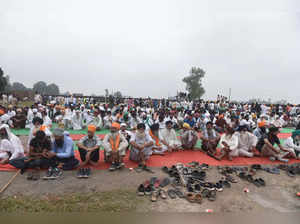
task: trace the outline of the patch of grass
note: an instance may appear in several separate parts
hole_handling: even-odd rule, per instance
[[[137,196],[135,192],[131,191],[119,190],[117,191],[113,191],[97,193],[83,193],[79,194],[79,193],[67,195],[47,195],[37,198],[19,195],[7,197],[0,200],[0,212],[19,212],[23,213],[26,212],[101,212],[127,212],[136,211],[137,207],[145,202],[145,199]]]

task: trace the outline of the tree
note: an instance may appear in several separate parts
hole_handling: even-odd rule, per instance
[[[122,93],[119,91],[118,91],[114,93],[114,97],[120,99],[122,98]]]
[[[192,67],[189,73],[189,75],[182,79],[184,80],[182,80],[185,84],[186,82],[186,90],[187,90],[189,94],[189,98],[192,100],[199,99],[204,95],[205,91],[202,85],[202,78],[204,77],[205,73],[206,72],[202,69],[197,67]]]
[[[41,81],[38,82],[33,85],[33,91],[38,93],[41,94],[45,94],[47,90],[47,84],[45,82]]]
[[[4,91],[6,86],[7,86],[7,82],[8,84],[6,77],[5,78],[4,73],[1,67],[0,68],[0,92]]]
[[[14,82],[11,87],[11,91],[24,91],[28,90],[23,84],[18,82]]]
[[[59,95],[60,93],[59,88],[56,84],[52,83],[53,84],[49,84],[46,88],[46,94],[49,95]]]

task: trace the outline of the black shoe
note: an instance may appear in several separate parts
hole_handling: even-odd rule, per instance
[[[87,177],[90,177],[91,173],[91,168],[87,168],[86,173]]]
[[[138,187],[137,192],[139,196],[144,196],[145,194],[145,189],[143,184],[142,184]]]
[[[56,168],[53,169],[53,174],[50,179],[56,179],[62,176],[62,170],[56,167]]]
[[[83,176],[83,178],[86,178],[84,179],[88,178],[87,171],[88,173],[88,168],[84,168],[82,172]]]
[[[49,167],[48,172],[47,170],[45,177],[44,175],[43,179],[46,180],[52,179],[53,173],[53,168],[51,167]]]
[[[153,187],[150,183],[145,189],[145,195],[151,195],[153,190]]]
[[[117,168],[115,163],[112,163],[109,169],[110,172],[111,170],[111,172],[116,170]]]
[[[77,173],[77,178],[83,178],[82,169],[83,168],[80,168]]]

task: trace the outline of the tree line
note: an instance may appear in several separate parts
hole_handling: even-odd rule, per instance
[[[40,81],[34,84],[32,88],[28,88],[23,84],[19,82],[10,83],[9,76],[4,74],[4,73],[0,66],[0,92],[11,93],[21,91],[21,92],[28,91],[32,91],[35,93],[46,95],[59,95],[60,91],[58,85],[54,84],[55,83],[48,84],[44,81]],[[186,85],[186,89],[188,94],[184,93],[180,93],[179,97],[187,98],[190,100],[198,100],[204,95],[205,91],[204,87],[202,85],[202,80],[204,77],[206,72],[202,69],[198,67],[192,67],[190,71],[189,70],[189,75],[185,76],[182,80]],[[105,96],[108,97],[122,98],[122,94],[119,90],[113,94],[109,93],[108,89],[105,89]]]
[[[47,83],[43,81],[39,81],[34,84],[32,88],[27,88],[24,84],[19,82],[15,82],[11,83],[10,80],[9,76],[4,74],[4,72],[0,66],[0,92],[10,93],[21,92],[32,91],[35,93],[43,94],[48,95],[59,95],[60,91],[58,85],[54,84],[55,83],[47,84]]]

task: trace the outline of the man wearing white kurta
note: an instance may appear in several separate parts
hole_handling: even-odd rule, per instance
[[[162,130],[161,129],[161,133],[162,143],[168,147],[168,151],[173,152],[171,151],[176,151],[181,148],[181,144],[177,137],[175,130],[172,128],[173,124],[171,121],[167,121],[166,124],[166,128]]]
[[[8,125],[4,124],[0,126],[0,133],[1,137],[0,146],[0,164],[5,164],[15,159],[18,159],[24,157],[24,149],[22,143],[19,138],[12,133],[11,132]]]

